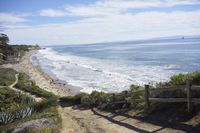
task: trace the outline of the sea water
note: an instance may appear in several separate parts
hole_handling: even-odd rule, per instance
[[[132,84],[142,85],[150,83],[155,84],[161,81],[168,81],[171,76],[178,73],[184,73],[191,72],[196,70],[200,70],[200,38],[180,38],[176,39],[160,39],[156,40],[134,41],[125,42],[107,43],[72,45],[50,46],[46,47],[46,49],[42,49],[36,54],[32,56],[32,62],[40,66],[44,72],[54,76],[58,79],[65,81],[70,85],[81,88],[80,91],[89,93],[94,90],[108,92],[118,92],[129,89]]]

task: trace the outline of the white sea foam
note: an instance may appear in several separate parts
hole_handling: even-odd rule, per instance
[[[58,79],[65,80],[69,85],[76,86],[82,88],[81,91],[89,93],[94,90],[109,92],[117,92],[129,89],[131,84],[135,84],[142,85],[149,82],[154,83],[160,81],[164,81],[168,80],[173,73],[170,69],[178,67],[174,65],[158,66],[148,66],[142,65],[130,66],[119,62],[115,62],[110,60],[104,60],[84,57],[76,56],[68,54],[62,54],[55,51],[49,48],[40,50],[38,54],[36,55],[39,63],[41,67],[47,69],[53,73]]]

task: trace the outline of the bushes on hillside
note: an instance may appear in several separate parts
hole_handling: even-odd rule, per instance
[[[26,92],[28,92],[39,97],[42,97],[48,99],[56,99],[56,96],[53,94],[49,92],[42,89],[35,84],[35,82],[34,82],[30,80],[29,81],[29,76],[23,73],[20,73],[19,75],[19,79],[17,85],[16,83],[15,87],[22,90]]]
[[[34,100],[30,97],[29,97],[24,94],[18,93],[20,92],[15,92],[15,91],[7,87],[2,87],[4,88],[0,88],[0,112],[5,111],[12,110],[18,108],[20,106],[24,106],[34,102]]]
[[[0,112],[0,125],[7,124],[15,121],[19,119],[22,119],[26,117],[30,116],[34,113],[40,113],[44,111],[46,109],[53,107],[57,106],[56,105],[55,101],[49,100],[43,100],[39,102],[35,102],[25,105],[20,105],[20,106],[15,108],[11,110],[7,110],[3,111]]]
[[[41,102],[36,102],[31,98],[24,94],[22,94],[11,89],[6,87],[0,87],[0,132],[12,132],[14,128],[16,128],[20,123],[34,119],[46,118],[50,118],[54,120],[56,128],[57,132],[58,131],[61,123],[61,119],[59,113],[58,115],[57,106],[57,98],[54,94],[47,91],[43,90],[37,86],[36,86],[35,82],[31,81],[29,78],[29,76],[23,73],[19,73],[19,81],[16,85],[15,87],[29,93],[36,95],[36,96],[44,98]],[[15,75],[17,72],[11,69],[0,69],[0,82],[5,83],[2,79],[7,78],[5,81],[7,81],[8,77],[12,77],[13,81],[5,84],[5,85],[9,85],[15,81]]]
[[[12,84],[15,80],[15,74],[16,74],[18,73],[14,70],[10,68],[0,68],[0,86],[8,86]]]
[[[6,124],[15,121],[16,119],[20,119],[30,115],[31,114],[33,109],[30,105],[34,104],[35,102],[32,98],[25,95],[26,94],[21,94],[20,92],[16,92],[13,90],[7,87],[2,87],[4,88],[0,88],[0,125],[2,124]]]
[[[170,80],[167,82],[161,82],[156,85],[158,87],[164,87],[171,86],[184,85],[186,84],[186,80],[188,79],[191,80],[192,84],[199,85],[200,85],[200,71],[196,71],[191,73],[185,74],[180,73],[182,74],[176,74],[178,75],[171,76]]]
[[[109,95],[103,92],[100,92],[94,91],[89,95],[84,95],[86,96],[82,97],[81,102],[82,103],[92,106],[98,107],[97,106],[107,102],[108,96]]]
[[[62,102],[68,103],[68,105],[84,104],[89,106],[92,107],[97,107],[101,109],[119,109],[121,108],[130,106],[130,105],[129,103],[126,103],[126,98],[137,99],[143,99],[144,95],[144,87],[139,86],[135,85],[131,85],[129,90],[127,91],[121,91],[123,92],[112,94],[114,93],[108,93],[93,91],[91,94],[81,93],[74,96],[63,97],[59,99]],[[169,82],[164,82],[157,84],[158,89],[155,88],[150,91],[150,95],[151,97],[162,98],[182,98],[186,97],[186,94],[185,87],[176,89],[167,89],[166,87],[172,86],[171,87],[179,85],[184,85],[186,84],[186,80],[189,79],[191,80],[193,84],[200,84],[200,72],[197,72],[199,71],[187,74],[181,74],[175,75],[171,77]],[[200,98],[200,91],[198,90],[193,90],[192,93],[192,97],[196,98]],[[135,107],[139,105],[143,105],[141,106],[142,108],[144,104],[140,102],[133,102],[135,103],[131,103],[131,105]],[[119,101],[124,101],[124,104],[123,102]],[[112,101],[114,100],[115,102]]]
[[[96,107],[100,109],[110,109],[115,108],[115,109],[119,108],[124,105],[124,103],[120,104],[115,104],[113,101],[114,97],[113,99],[114,94],[102,92],[94,91],[90,94],[82,93],[80,93],[74,96],[61,97],[59,100],[63,103],[67,103],[67,105],[71,106],[79,104],[83,104],[92,107]],[[123,100],[125,100],[125,94],[123,91],[122,93],[116,94],[115,97],[115,102]]]
[[[169,97],[178,98],[182,98],[187,96],[186,91],[184,86],[181,86],[182,85],[186,85],[186,81],[189,79],[193,85],[200,85],[200,71],[196,71],[191,73],[185,74],[179,74],[172,76],[168,82],[161,82],[156,85],[156,88],[164,88],[162,89],[155,89],[155,91],[151,91],[150,93],[152,97],[156,97],[171,98]],[[199,98],[200,96],[200,91],[198,90],[192,90],[192,97],[197,98]],[[177,89],[167,89],[167,87],[177,87],[175,86],[179,86]]]
[[[83,97],[88,96],[88,94],[84,93],[80,93],[74,96],[67,96],[59,98],[59,99],[61,103],[65,102],[69,105],[71,106],[74,105],[81,104],[81,101]]]

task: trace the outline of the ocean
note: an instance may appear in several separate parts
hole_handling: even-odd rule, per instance
[[[87,44],[77,45],[71,45],[49,46],[44,49],[39,50],[37,54],[32,55],[31,60],[34,65],[40,66],[43,71],[48,74],[54,78],[64,81],[69,85],[79,88],[81,92],[85,92],[89,93],[94,90],[108,92],[118,92],[129,89],[131,84],[142,85],[147,84],[151,84],[155,85],[157,82],[164,81],[168,81],[172,75],[179,73],[185,73],[200,70],[200,38],[180,38],[176,39],[164,39],[137,41],[118,42],[108,43]]]

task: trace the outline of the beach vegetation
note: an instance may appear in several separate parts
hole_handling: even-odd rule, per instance
[[[29,97],[26,95],[19,92],[17,92],[7,87],[3,87],[1,88],[0,89],[0,112],[4,111],[13,110],[19,107],[20,106],[22,106],[29,105],[29,104],[34,102],[34,99],[30,98],[32,97]]]
[[[181,85],[185,85],[187,80],[189,80],[193,83],[191,84],[200,85],[200,71],[195,71],[190,73],[184,74],[182,73],[171,76],[170,80],[166,82],[160,82],[156,84],[156,87],[163,87],[174,86]]]
[[[143,99],[144,97],[144,87],[136,85],[131,85],[129,90],[128,91],[124,91],[117,93],[109,93],[94,91],[90,94],[81,93],[74,96],[62,97],[61,96],[60,101],[67,103],[70,105],[82,104],[91,107],[96,107],[103,110],[112,110],[121,109],[125,108],[130,107],[137,109],[145,110],[145,105],[144,101],[137,102],[133,102],[129,103],[125,101],[128,99]],[[150,86],[151,92],[150,90],[149,95],[153,98],[183,98],[187,96],[187,94],[184,86],[178,86],[180,85],[185,85],[187,79],[190,79],[195,85],[200,83],[200,73],[199,71],[195,71],[187,74],[179,74],[172,76],[168,82],[160,82],[156,87]],[[176,103],[162,103],[152,102],[151,104],[152,110],[159,109],[163,109],[165,107],[172,107],[170,108],[179,107],[180,104],[180,109],[182,110],[186,108],[186,103],[182,104]],[[191,94],[193,98],[200,98],[200,91],[195,89],[194,91],[193,89],[192,94]],[[170,89],[169,85],[170,86],[175,87],[177,86],[180,88],[176,89]],[[157,108],[157,106],[160,106],[160,108]]]
[[[36,120],[45,118],[53,120],[54,125],[52,129],[52,127],[45,127],[40,129],[36,129],[36,128],[30,130],[30,133],[36,133],[33,131],[41,132],[45,132],[49,133],[54,132],[59,132],[59,129],[61,125],[62,120],[57,110],[57,98],[54,94],[41,89],[34,82],[30,80],[29,76],[23,73],[19,73],[19,81],[15,87],[38,97],[42,98],[42,100],[38,102],[36,102],[33,98],[26,94],[23,94],[19,92],[17,92],[8,87],[0,87],[0,132],[11,132],[23,123],[25,123],[32,120]],[[15,81],[15,77],[16,71],[9,69],[1,68],[0,70],[2,78],[13,79],[8,84],[6,80],[6,84],[0,78],[0,82],[5,85],[9,85],[11,84]]]
[[[69,106],[78,105],[76,104],[80,104],[83,102],[81,102],[83,97],[85,97],[89,95],[86,93],[79,93],[73,96],[70,96],[60,97],[59,100],[61,103],[65,103],[64,102],[68,104]]]
[[[8,45],[9,41],[9,37],[5,34],[0,34],[0,45]]]
[[[35,84],[35,82],[31,81],[29,76],[24,73],[19,73],[18,83],[14,86],[17,88],[26,92],[28,92],[32,94],[32,95],[36,95],[37,97],[41,97],[45,98],[49,100],[56,101],[57,97],[52,93],[44,90],[40,88],[40,87]]]
[[[10,68],[0,68],[0,86],[8,86],[12,84],[15,80],[15,74],[16,74],[18,73],[14,70]]]
[[[108,96],[110,94],[108,94],[104,92],[93,91],[90,95],[85,95],[82,97],[81,98],[81,103],[91,106],[97,107],[98,106],[102,104],[107,102]]]

